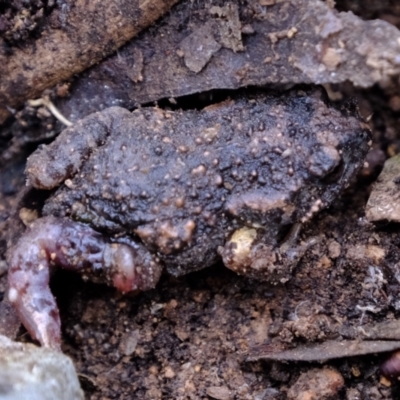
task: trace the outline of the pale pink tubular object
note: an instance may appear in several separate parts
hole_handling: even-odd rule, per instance
[[[44,346],[60,350],[61,336],[61,326],[58,308],[54,297],[49,288],[50,270],[51,266],[59,266],[66,269],[77,271],[98,282],[104,282],[114,286],[122,292],[146,290],[154,287],[160,276],[162,267],[154,257],[140,244],[129,245],[118,243],[110,243],[103,236],[86,225],[74,222],[65,218],[45,217],[37,220],[29,227],[9,253],[8,298],[16,309],[21,321],[33,338],[39,341]]]

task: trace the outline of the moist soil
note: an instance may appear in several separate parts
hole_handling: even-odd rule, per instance
[[[382,378],[378,368],[389,354],[342,357],[324,362],[262,361],[263,354],[308,344],[318,344],[328,340],[337,341],[339,347],[343,339],[365,339],[359,335],[360,327],[375,325],[400,318],[399,285],[400,261],[400,226],[395,224],[373,225],[366,221],[364,210],[369,194],[386,158],[398,153],[400,145],[398,132],[400,109],[397,94],[398,84],[394,79],[382,86],[364,90],[354,89],[351,85],[329,86],[329,90],[345,99],[356,98],[362,115],[369,117],[373,136],[373,148],[367,159],[368,163],[348,189],[329,209],[324,211],[303,227],[301,238],[320,237],[320,241],[306,253],[293,273],[293,278],[283,286],[275,286],[238,276],[220,264],[180,278],[163,275],[156,289],[136,295],[123,295],[111,288],[83,281],[78,275],[58,270],[51,283],[60,308],[63,327],[62,350],[72,358],[76,366],[81,384],[88,399],[301,399],[314,391],[314,398],[354,399],[395,399],[400,397],[400,384]],[[48,115],[26,108],[2,127],[0,136],[1,164],[0,177],[0,299],[6,298],[6,273],[5,251],[8,238],[16,236],[15,212],[25,181],[23,172],[26,158],[39,143],[45,143],[50,140]],[[383,18],[394,24],[398,23],[399,8],[384,1],[378,10],[374,2],[353,2],[340,1],[337,6],[342,10],[350,9],[366,18]],[[328,371],[325,366],[341,375],[344,381],[327,396],[318,394],[318,384],[310,389],[299,378],[309,373],[310,379],[320,371]],[[19,326],[12,311],[4,300],[1,304],[2,333],[22,341],[31,341],[24,329]],[[28,35],[36,35],[38,30],[24,31],[19,38],[11,30],[9,21],[15,12],[14,1],[7,7],[0,2],[0,28],[10,36],[10,47]],[[185,98],[184,103],[200,108],[217,94],[212,92]],[[37,15],[38,5],[33,1],[26,4],[33,16]],[[183,104],[178,97],[176,107]],[[246,361],[250,353],[254,361]],[[35,19],[45,18],[46,12]],[[53,5],[49,0],[45,8]]]

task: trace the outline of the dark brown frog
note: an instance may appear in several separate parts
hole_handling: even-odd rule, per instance
[[[179,275],[212,265],[221,257],[226,266],[240,273],[276,284],[287,281],[294,267],[307,248],[316,242],[318,238],[311,238],[300,246],[295,242],[299,227],[321,209],[329,205],[347,185],[362,165],[369,148],[370,134],[354,107],[339,107],[330,105],[321,89],[295,90],[278,95],[259,94],[235,98],[199,111],[167,111],[157,108],[143,108],[130,112],[117,106],[89,116],[64,131],[51,145],[40,148],[28,159],[27,170],[28,182],[36,188],[53,190],[42,211],[43,217],[33,222],[9,253],[9,298],[15,305],[24,324],[32,335],[43,344],[57,348],[60,344],[60,324],[58,310],[48,286],[51,267],[56,265],[80,272],[88,278],[111,284],[124,292],[150,289],[157,284],[163,264],[169,273]]]

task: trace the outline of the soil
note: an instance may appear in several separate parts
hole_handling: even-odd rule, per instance
[[[322,235],[322,240],[306,253],[294,272],[291,280],[283,286],[274,286],[240,277],[219,264],[177,279],[164,273],[156,289],[136,295],[123,295],[108,287],[85,282],[78,275],[58,270],[51,283],[60,308],[63,327],[63,351],[73,359],[87,399],[282,399],[324,398],[354,400],[359,399],[395,399],[400,397],[400,386],[397,380],[390,381],[380,376],[379,367],[390,354],[384,353],[331,359],[322,350],[320,359],[326,362],[265,361],[266,355],[271,358],[282,349],[289,350],[305,345],[315,346],[328,341],[336,342],[338,349],[345,340],[375,341],[360,333],[387,321],[396,322],[400,317],[399,287],[400,259],[399,224],[373,225],[366,220],[364,209],[372,187],[386,159],[400,151],[399,131],[400,102],[397,77],[368,89],[358,89],[347,83],[326,86],[330,95],[345,100],[356,97],[362,116],[369,117],[373,136],[373,148],[367,159],[368,163],[340,199],[303,227],[301,238]],[[14,223],[19,214],[16,210],[25,180],[23,171],[26,158],[39,143],[47,143],[62,127],[48,114],[26,106],[1,127],[0,135],[0,299],[6,298],[6,270],[5,253],[8,241],[13,241],[22,225]],[[363,18],[381,18],[398,26],[399,7],[389,2],[360,2],[337,1],[339,10],[352,10]],[[205,91],[199,94],[158,103],[163,107],[199,107],[230,94],[222,91]],[[3,300],[0,306],[2,333],[22,341],[30,341],[29,337],[19,325],[7,302]],[[0,16],[13,15],[14,9],[9,9],[0,2]],[[52,94],[69,96],[59,88],[52,88]],[[41,198],[32,198],[31,203],[41,203]],[[38,12],[33,0],[29,9]]]

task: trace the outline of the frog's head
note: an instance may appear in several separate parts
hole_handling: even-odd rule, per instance
[[[349,186],[351,180],[362,167],[366,156],[371,146],[371,131],[364,122],[354,119],[354,123],[359,124],[359,126],[352,130],[343,129],[342,134],[336,134],[337,143],[333,146],[326,143],[322,143],[311,150],[311,152],[308,162],[308,170],[315,179],[315,192],[312,198],[314,199],[309,206],[309,211],[302,217],[302,221],[305,222],[321,209],[327,207],[337,198],[340,193]]]

